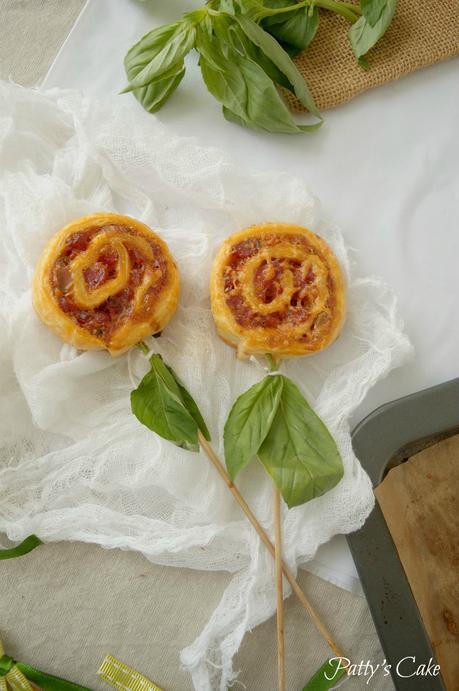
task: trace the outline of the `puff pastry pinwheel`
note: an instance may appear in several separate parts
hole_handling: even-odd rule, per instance
[[[346,301],[344,278],[336,257],[324,240],[308,229],[299,226],[282,223],[266,223],[250,227],[232,235],[223,243],[214,262],[210,283],[211,307],[219,335],[224,341],[237,348],[240,358],[253,354],[270,354],[277,358],[310,355],[326,348],[339,335],[345,316]]]
[[[38,261],[33,282],[33,302],[38,315],[47,326],[64,341],[84,350],[106,349],[113,355],[118,355],[137,343],[143,338],[159,332],[166,326],[176,310],[180,289],[178,270],[165,242],[144,224],[132,218],[112,213],[98,213],[75,220],[52,237]]]

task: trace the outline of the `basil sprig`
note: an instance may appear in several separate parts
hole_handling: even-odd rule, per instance
[[[279,489],[289,508],[299,505],[323,494],[333,488],[343,477],[343,465],[336,443],[325,425],[315,413],[295,384],[283,375],[277,374],[273,376],[269,375],[240,396],[233,405],[227,420],[224,431],[225,459],[228,470],[233,479],[256,454]]]
[[[321,122],[311,125],[297,125],[277,89],[273,79],[287,87],[299,97],[302,103],[318,116],[318,111],[303,79],[289,56],[270,35],[248,17],[232,18],[228,15],[214,20],[212,33],[201,29],[197,33],[197,47],[200,53],[200,67],[205,84],[212,95],[222,103],[225,118],[253,128],[271,132],[288,133],[297,133],[316,128]]]
[[[193,47],[198,51],[202,76],[209,91],[222,105],[224,115],[228,120],[253,128],[271,132],[298,133],[316,129],[322,122],[307,85],[288,54],[277,41],[256,22],[264,6],[256,0],[226,0],[219,4],[219,9],[212,9],[212,4],[185,15],[178,22],[155,29],[144,36],[126,55],[125,66],[129,84],[124,91],[133,91],[146,110],[153,112],[159,109],[173,93],[185,74],[184,58]],[[319,121],[313,124],[297,125],[280,94],[276,85],[283,86],[293,92],[300,101]]]
[[[195,452],[199,451],[198,431],[200,430],[206,439],[210,442],[210,434],[195,401],[171,368],[165,364],[159,354],[155,354],[150,357],[150,369],[141,381],[137,388],[131,392],[131,409],[140,422],[163,438],[172,442],[184,449]]]
[[[319,7],[343,15],[352,25],[349,36],[355,54],[363,68],[368,66],[363,56],[385,32],[393,16],[396,0],[361,0],[361,6],[341,0],[208,0],[206,5],[184,15],[178,21],[152,30],[129,50],[125,58],[125,69],[129,83],[124,92],[132,91],[146,110],[154,113],[163,105],[178,87],[185,74],[185,56],[194,48],[199,54],[199,62],[203,79],[210,93],[221,103],[224,116],[228,120],[257,130],[280,133],[300,133],[317,129],[323,123],[304,79],[290,57],[307,48],[315,36],[319,25]],[[304,125],[297,124],[278,91],[278,85],[291,91],[308,111],[318,119],[316,123]]]

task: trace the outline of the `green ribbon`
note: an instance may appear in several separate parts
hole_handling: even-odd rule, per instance
[[[22,556],[28,553],[43,543],[36,535],[32,534],[23,540],[20,544],[13,548],[6,549],[0,550],[0,560],[10,559]]]
[[[15,663],[14,662],[13,658],[5,654],[4,653],[0,659],[0,676],[4,676],[11,670]]]
[[[27,678],[38,686],[44,691],[92,691],[91,689],[56,676],[51,675],[40,671],[31,666],[17,661],[16,665],[18,668]]]
[[[333,688],[336,684],[346,673],[346,669],[340,666],[340,659],[328,659],[309,681],[303,689],[303,691],[327,691]]]
[[[93,691],[90,689],[61,678],[42,672],[27,664],[21,662],[17,662],[8,655],[4,654],[0,658],[0,679],[10,673],[13,668],[17,668],[28,680],[39,686],[42,691]]]

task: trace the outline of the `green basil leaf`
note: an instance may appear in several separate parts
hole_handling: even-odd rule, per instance
[[[265,54],[261,49],[248,38],[238,24],[233,23],[229,35],[232,39],[233,46],[241,53],[255,61],[274,82],[293,92],[294,90],[290,82],[284,74]],[[234,45],[234,37],[237,37],[238,45]]]
[[[166,365],[167,368],[175,380],[181,396],[183,404],[195,421],[198,427],[207,441],[211,441],[211,436],[198,407],[196,403],[182,382],[170,366]]]
[[[366,54],[377,42],[384,34],[392,21],[395,12],[397,0],[385,0],[384,5],[379,18],[373,26],[364,15],[360,19],[351,26],[348,34],[352,47],[354,53],[357,59]]]
[[[320,116],[313,99],[304,79],[293,62],[290,57],[274,38],[260,26],[246,16],[236,16],[235,18],[248,38],[260,48],[263,52],[286,77],[292,86],[295,94],[299,101],[312,113],[318,117]]]
[[[202,54],[199,63],[203,79],[209,92],[224,106],[228,108],[242,119],[245,119],[247,104],[247,88],[243,77],[240,71],[231,67],[231,65],[220,64],[215,60],[215,56],[210,60]]]
[[[341,658],[333,658],[326,661],[322,666],[309,681],[303,689],[303,691],[327,691],[335,687],[336,683],[346,674],[346,669],[341,664]]]
[[[252,60],[242,57],[238,57],[234,69],[239,71],[242,76],[247,92],[245,111],[240,117],[267,131],[281,133],[296,133],[304,131],[304,126],[298,126],[279,93],[274,83],[259,65]]]
[[[210,92],[224,107],[225,118],[230,113],[234,115],[234,120],[240,124],[270,132],[295,133],[317,129],[321,123],[310,125],[297,125],[279,93],[273,81],[255,61],[233,50],[230,45],[203,31],[198,31],[197,48],[200,53],[200,67],[205,84]]]
[[[373,26],[377,23],[381,16],[386,6],[387,0],[360,0],[360,5],[362,12],[363,16],[367,19],[369,23]]]
[[[266,376],[262,381],[253,386],[236,400],[229,414],[224,430],[225,461],[229,473],[233,480],[257,453],[269,431],[278,406],[283,386],[283,380],[281,376]]]
[[[266,132],[266,130],[260,127],[255,124],[244,119],[234,113],[227,107],[223,106],[222,111],[224,116],[227,121],[231,122],[240,126],[246,127],[260,132]]]
[[[128,80],[134,79],[159,51],[164,44],[171,38],[176,30],[176,24],[164,26],[154,30],[142,38],[128,53],[125,58],[125,67]],[[183,60],[175,65],[171,75],[152,82],[146,86],[133,91],[134,95],[144,108],[151,113],[158,111],[176,89],[183,78],[185,73]]]
[[[240,126],[246,127],[259,132],[270,132],[279,131],[282,133],[286,133],[284,129],[282,130],[267,129],[256,124],[255,122],[244,119],[231,111],[230,109],[223,106],[223,114],[226,120]],[[322,122],[319,122],[312,125],[298,126],[296,130],[289,130],[288,133],[297,133],[303,131],[308,131],[310,132],[316,130],[321,126]]]
[[[262,27],[281,43],[282,46],[291,54],[296,54],[307,48],[315,36],[319,25],[319,11],[315,5],[311,15],[309,12],[309,7],[307,6],[297,10],[264,18],[261,23]],[[271,8],[285,7],[295,3],[290,0],[271,0],[264,5]]]
[[[249,57],[260,66],[272,81],[282,86],[292,92],[295,91],[287,78],[283,73],[255,44],[251,44],[250,49],[248,52]]]
[[[0,560],[10,559],[22,556],[28,553],[43,543],[36,535],[32,534],[26,538],[19,544],[14,547],[0,550]]]
[[[131,392],[131,409],[140,422],[163,438],[172,442],[181,447],[191,451],[198,451],[199,447],[197,434],[198,426],[195,420],[184,404],[181,392],[174,377],[164,363],[160,355],[156,354],[150,358],[151,368],[135,390]]]
[[[144,87],[154,82],[175,76],[183,69],[183,59],[194,46],[196,31],[195,24],[185,17],[183,19],[172,24],[157,28],[147,34],[135,45],[130,49],[125,59],[125,68],[129,81],[129,85],[124,91],[130,91]]]
[[[247,88],[242,73],[233,63],[238,57],[234,51],[231,51],[231,62],[223,52],[223,48],[227,50],[231,47],[218,40],[215,36],[198,29],[197,42],[197,49],[200,54],[199,64],[204,81],[210,93],[221,103],[241,118],[245,120],[247,105]]]
[[[281,397],[271,427],[258,452],[259,458],[281,492],[284,499],[290,508],[299,505],[323,494],[333,488],[343,476],[343,465],[336,443],[325,425],[311,408],[295,384],[288,377],[282,376],[283,384]]]
[[[159,110],[176,89],[182,80],[185,74],[184,66],[178,73],[171,77],[154,82],[145,87],[133,91],[134,95],[141,104],[148,112],[153,113]]]
[[[179,22],[178,22],[157,27],[146,34],[135,44],[128,51],[124,59],[124,65],[127,72],[132,70],[135,76],[163,49],[175,34],[179,26]]]

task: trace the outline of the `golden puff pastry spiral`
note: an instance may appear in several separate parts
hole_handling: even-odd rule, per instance
[[[45,248],[37,264],[33,281],[33,304],[40,318],[61,339],[79,349],[88,350],[106,349],[113,355],[118,355],[144,338],[161,331],[171,319],[177,307],[180,289],[178,270],[165,242],[144,224],[130,217],[111,213],[97,213],[73,221],[54,235]]]
[[[325,241],[308,229],[299,226],[281,223],[266,223],[250,227],[229,237],[222,245],[214,262],[210,283],[211,307],[219,335],[224,341],[237,348],[240,358],[253,354],[271,354],[276,358],[310,355],[324,349],[333,342],[340,332],[345,316],[346,303],[344,279],[336,257]]]

